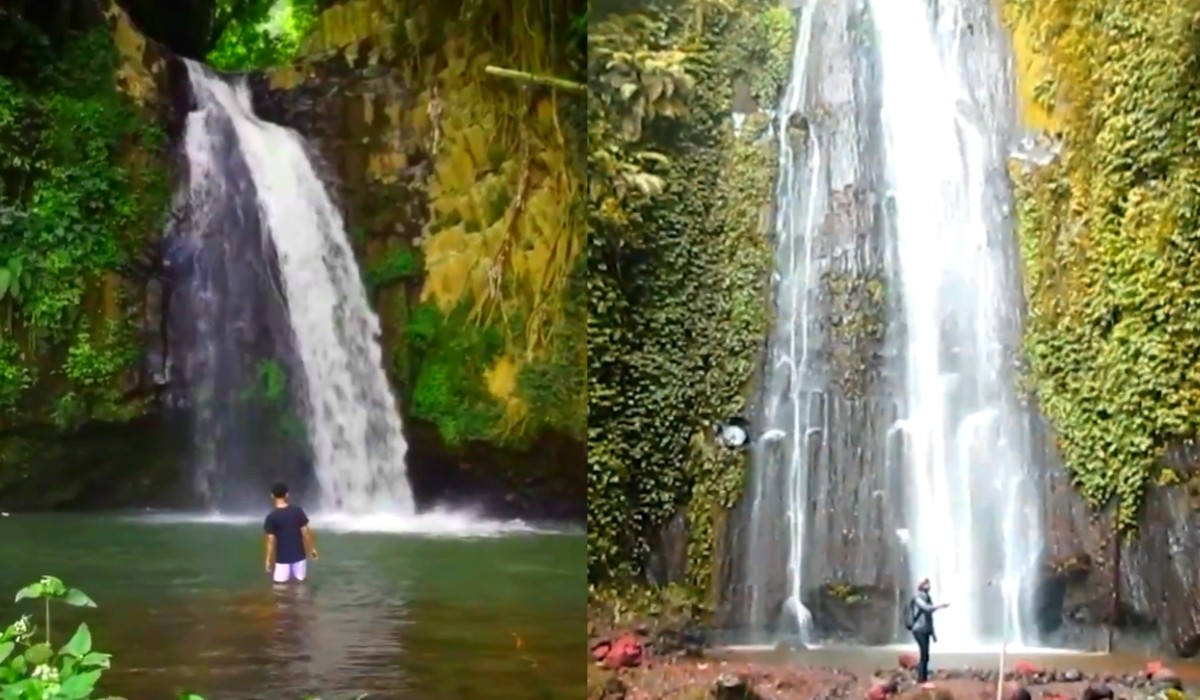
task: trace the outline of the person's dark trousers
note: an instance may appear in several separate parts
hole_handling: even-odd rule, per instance
[[[919,652],[919,659],[917,667],[917,683],[925,683],[928,679],[930,653],[929,653],[931,637],[929,633],[921,632],[914,632],[913,636],[918,646]]]

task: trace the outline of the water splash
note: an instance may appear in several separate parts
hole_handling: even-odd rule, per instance
[[[342,219],[307,154],[301,137],[293,131],[260,119],[254,114],[245,84],[231,85],[199,64],[188,61],[188,72],[199,109],[232,125],[233,141],[225,146],[236,150],[244,161],[257,198],[257,216],[277,255],[282,296],[285,300],[292,341],[303,376],[303,410],[324,510],[408,514],[415,510],[406,474],[406,446],[394,397],[382,367],[378,320],[370,308]],[[211,126],[211,119],[188,119],[189,158],[194,162],[218,162],[229,155],[225,151],[203,151],[219,141],[190,132]]]
[[[1015,396],[1013,366],[1021,300],[1013,268],[1015,252],[1004,204],[1010,197],[1004,170],[1013,113],[1003,50],[991,44],[991,3],[977,1],[874,0],[870,2],[882,68],[882,106],[887,184],[894,208],[899,294],[903,309],[904,358],[902,422],[893,427],[903,438],[912,578],[930,577],[937,599],[953,605],[938,615],[939,638],[956,648],[997,642],[1003,636],[1028,644],[1035,639],[1029,607],[1034,565],[1042,547],[1037,493],[1025,471],[1032,461],[1026,418]]]

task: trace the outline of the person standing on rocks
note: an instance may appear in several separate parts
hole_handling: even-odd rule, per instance
[[[937,605],[932,604],[930,592],[931,584],[929,579],[925,578],[918,585],[916,594],[910,602],[908,614],[907,627],[912,633],[919,649],[919,658],[917,668],[917,683],[923,683],[928,682],[931,641],[937,642],[933,619],[933,612],[948,607],[948,603]]]

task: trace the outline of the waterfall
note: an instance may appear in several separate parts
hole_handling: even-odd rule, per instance
[[[193,334],[204,338],[193,345],[206,349],[189,359],[195,392],[211,391],[211,384],[228,385],[231,381],[224,369],[236,348],[223,345],[225,335],[272,334],[270,327],[259,328],[270,312],[234,314],[219,310],[252,301],[219,296],[237,294],[252,295],[268,308],[276,296],[287,326],[273,345],[290,347],[301,376],[296,383],[323,509],[353,513],[373,512],[412,513],[414,506],[406,474],[406,445],[396,404],[382,366],[378,319],[370,308],[340,213],[307,154],[302,138],[292,130],[257,119],[245,84],[230,85],[197,63],[187,62],[188,72],[198,108],[187,120],[186,146],[190,173],[190,251],[211,254],[196,264],[194,292],[188,297],[198,325]],[[216,416],[234,407],[209,401],[206,410],[197,406],[200,440],[221,443],[225,438],[214,429],[232,424]],[[234,275],[224,268],[272,258],[253,246],[270,247],[277,265],[277,279],[260,267],[255,275]],[[277,466],[250,463],[243,458],[235,468],[263,470]],[[235,328],[220,325],[231,318],[242,320]],[[251,276],[255,283],[231,283]],[[245,367],[235,377],[245,382]]]
[[[1022,303],[1006,161],[1015,120],[1007,38],[990,0],[810,0],[801,5],[791,78],[778,117],[779,183],[776,195],[775,311],[754,432],[782,436],[753,444],[748,489],[739,510],[726,624],[750,632],[750,643],[793,638],[806,642],[833,628],[873,644],[894,641],[902,632],[898,610],[918,579],[930,577],[936,601],[952,604],[938,615],[938,636],[945,647],[964,648],[1006,640],[1032,644],[1032,591],[1041,544],[1039,495],[1028,474],[1033,466],[1027,413],[1015,394]],[[864,334],[865,318],[883,331]]]
[[[1014,391],[1021,300],[1009,208],[1011,195],[1005,170],[1013,113],[1009,73],[995,36],[991,5],[985,0],[870,0],[882,75],[881,120],[885,137],[886,185],[893,215],[904,363],[901,391],[906,514],[910,532],[909,559],[913,580],[930,577],[936,599],[952,605],[937,615],[938,634],[943,643],[956,647],[998,642],[1006,629],[1009,641],[1033,642],[1030,605],[1033,576],[1042,544],[1037,491],[1028,474],[1032,460],[1027,419]]]
[[[763,434],[776,431],[784,436],[780,441],[760,441],[752,451],[751,524],[748,547],[750,626],[757,630],[774,628],[808,642],[811,615],[801,599],[807,492],[808,439],[820,432],[808,403],[822,385],[810,362],[813,343],[821,339],[813,330],[810,306],[815,287],[814,239],[824,196],[820,188],[821,150],[814,134],[805,126],[792,124],[803,112],[808,96],[807,83],[815,3],[809,3],[801,13],[792,63],[791,74],[776,127],[779,140],[779,177],[775,228],[778,238],[775,265],[776,323],[770,339],[763,413],[761,419]],[[762,600],[771,568],[764,559],[774,558],[783,549],[787,558],[785,602],[777,620],[775,611]],[[784,541],[778,542],[779,525],[771,517],[780,511],[786,516]],[[783,501],[768,506],[768,499]]]

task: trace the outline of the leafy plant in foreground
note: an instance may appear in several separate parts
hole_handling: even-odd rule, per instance
[[[16,602],[28,599],[43,601],[44,619],[41,635],[30,614],[23,616],[0,634],[0,697],[4,700],[81,700],[90,697],[104,670],[110,667],[111,655],[93,650],[91,633],[86,623],[81,623],[67,643],[57,650],[52,646],[51,629],[51,604],[56,601],[75,607],[95,607],[95,603],[80,590],[67,587],[60,579],[44,575],[39,581],[26,586],[16,594]]]

